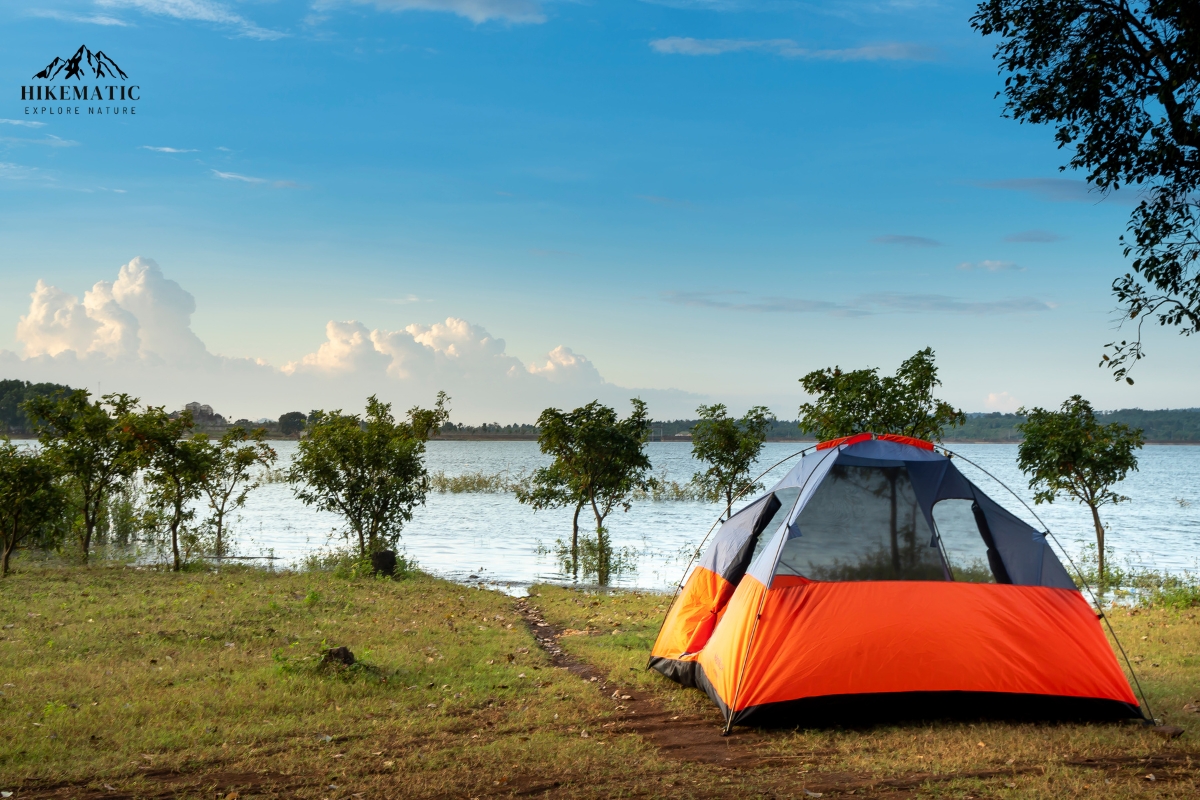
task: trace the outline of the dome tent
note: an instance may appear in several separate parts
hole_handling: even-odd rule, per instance
[[[1046,537],[990,499],[929,442],[893,435],[862,434],[818,444],[776,485],[723,523],[670,609],[652,651],[650,666],[683,684],[702,688],[724,713],[727,729],[736,724],[813,724],[900,716],[973,716],[1110,719],[1142,717],[1141,710],[1092,610],[1046,541]]]

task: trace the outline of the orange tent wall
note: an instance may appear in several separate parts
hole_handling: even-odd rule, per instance
[[[651,653],[652,658],[679,659],[684,653],[695,653],[704,646],[722,615],[729,600],[734,593],[735,586],[705,567],[697,567],[692,573],[665,619]]]
[[[721,621],[697,659],[708,684],[731,713],[755,706],[821,696],[874,693],[955,691],[1031,694],[1115,700],[1137,707],[1137,702],[1090,606],[1078,591],[1045,587],[947,582],[810,582],[800,578],[775,578],[777,586],[769,590],[751,576],[745,576],[730,601]],[[755,626],[760,600],[763,608]]]

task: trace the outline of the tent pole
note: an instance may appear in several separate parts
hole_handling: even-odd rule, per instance
[[[720,514],[691,556],[679,581],[677,582],[671,602],[668,606],[654,643],[656,645],[671,611],[683,587],[688,573],[711,534],[723,520]],[[757,476],[732,498],[728,506],[731,510],[732,502],[739,499],[748,492],[750,487],[755,485],[759,480],[784,463],[813,449],[813,447],[809,447],[788,456],[772,465]],[[647,664],[646,669],[651,669],[652,655]]]
[[[741,666],[735,683],[734,694],[729,705],[730,711],[721,735],[726,737],[731,732],[733,725],[733,717],[736,712],[736,705],[748,660],[749,655],[765,601],[770,588],[771,578],[764,588],[742,658]],[[784,526],[787,527],[788,521],[798,504],[809,481],[820,465],[829,455],[840,452],[844,445],[840,445],[829,450],[818,463],[805,479],[788,514],[784,519]],[[783,536],[775,554],[772,564],[772,578],[774,567],[789,537]]]
[[[1098,600],[1092,588],[1065,548],[1045,523],[1017,493],[991,473],[965,456],[953,452],[943,446],[943,451],[970,464],[992,479],[1016,498],[1034,518],[1057,545],[1093,601],[1099,615],[1115,641],[1145,707],[1148,718],[1144,718],[1143,722],[1150,725],[1158,724],[1136,672],[1119,638],[1116,634],[1107,615]]]

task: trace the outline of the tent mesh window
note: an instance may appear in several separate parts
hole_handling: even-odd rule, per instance
[[[918,503],[907,469],[902,466],[868,467],[837,464],[833,466],[804,508],[789,535],[776,566],[775,575],[791,575],[823,581],[910,580],[942,581],[948,578],[940,551]]]
[[[973,501],[968,499],[945,499],[933,505],[932,514],[945,557],[955,581],[978,583],[996,583],[997,579],[989,563],[988,550],[977,521],[977,509]]]

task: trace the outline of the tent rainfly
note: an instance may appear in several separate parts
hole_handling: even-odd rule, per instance
[[[800,724],[940,716],[1055,719],[1142,718],[1141,710],[1092,610],[1043,535],[990,499],[927,441],[892,435],[863,434],[818,444],[777,485],[724,522],[671,606],[651,653],[650,665],[672,679],[704,690],[722,711],[728,731],[734,724]]]

